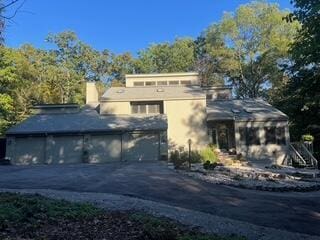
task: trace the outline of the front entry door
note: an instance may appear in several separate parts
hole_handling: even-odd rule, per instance
[[[229,144],[228,133],[228,129],[226,128],[222,128],[218,129],[218,147],[219,149],[228,151],[229,149]]]

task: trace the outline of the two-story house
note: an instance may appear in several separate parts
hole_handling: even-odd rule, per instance
[[[193,150],[204,148],[210,143],[215,144],[220,150],[234,154],[240,154],[249,159],[261,160],[266,159],[273,163],[282,164],[285,159],[289,143],[288,120],[287,116],[263,100],[252,99],[244,100],[236,100],[232,98],[232,87],[204,87],[200,85],[198,73],[171,73],[169,74],[145,74],[127,75],[125,87],[110,87],[99,99],[97,90],[93,82],[87,83],[86,106],[81,108],[75,104],[37,106],[35,115],[7,131],[7,156],[13,164],[49,163],[76,163],[80,162],[97,163],[113,161],[150,161],[167,159],[170,152],[176,149],[182,149],[187,150],[189,140]]]

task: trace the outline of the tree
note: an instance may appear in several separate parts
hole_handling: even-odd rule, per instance
[[[282,82],[284,75],[279,66],[280,63],[288,58],[288,49],[298,27],[297,21],[292,24],[283,21],[283,17],[289,12],[279,10],[279,5],[260,1],[242,5],[238,8],[235,13],[226,13],[221,22],[210,27],[207,31],[207,37],[208,44],[212,46],[211,55],[215,58],[219,59],[221,71],[226,73],[225,78],[235,86],[237,96],[241,98],[246,98],[267,97],[268,91]],[[223,39],[224,45],[216,40]],[[213,33],[221,36],[219,37],[211,34]]]
[[[136,71],[139,73],[160,73],[179,72],[183,72],[190,71],[194,70],[195,60],[195,45],[193,40],[189,38],[182,38],[180,39],[176,39],[172,44],[168,43],[154,44],[150,46],[146,49],[139,52],[138,59],[136,63]]]
[[[5,26],[6,21],[11,21],[15,16],[24,3],[24,1],[18,0],[0,0],[0,45],[2,45],[4,41],[4,32]],[[11,10],[11,13],[7,14],[8,10]]]
[[[119,86],[124,84],[125,82],[125,75],[127,74],[131,74],[135,72],[135,61],[131,54],[129,53],[125,53],[117,55],[113,54],[111,58],[110,71],[109,77],[108,80],[109,83],[116,82]]]
[[[315,134],[318,144],[320,139],[320,53],[320,34],[319,30],[320,22],[320,2],[316,0],[293,0],[295,9],[290,19],[295,19],[301,22],[302,26],[297,35],[294,42],[291,47],[290,52],[294,61],[286,66],[285,71],[289,73],[289,79],[287,83],[281,90],[281,94],[276,100],[276,105],[282,110],[289,115],[291,122],[291,134],[292,138],[298,140],[302,134],[307,133]],[[318,145],[318,152],[320,150]]]
[[[210,86],[215,85],[224,85],[224,81],[228,74],[227,70],[231,67],[229,60],[232,59],[232,55],[230,55],[230,50],[226,46],[223,39],[220,29],[218,25],[213,25],[203,33],[197,38],[195,42],[196,48],[196,71],[199,72],[200,78],[202,85]]]

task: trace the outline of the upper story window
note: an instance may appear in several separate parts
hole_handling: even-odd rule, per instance
[[[144,86],[144,82],[134,82],[133,85],[136,86]]]
[[[157,81],[157,85],[160,86],[165,86],[169,83],[166,81]]]
[[[145,84],[145,86],[155,86],[156,84],[156,82],[154,81],[146,81]]]
[[[169,81],[169,85],[179,85],[179,81]]]
[[[131,102],[131,113],[134,114],[163,114],[163,102]]]
[[[182,85],[191,85],[192,84],[190,80],[181,80],[180,83]]]

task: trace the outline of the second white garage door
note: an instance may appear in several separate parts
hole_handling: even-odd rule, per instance
[[[91,143],[89,149],[89,162],[92,163],[102,163],[114,161],[120,161],[121,159],[121,136],[119,135],[96,135],[91,136]]]
[[[126,160],[129,161],[154,161],[159,160],[159,134],[155,133],[131,133],[133,134],[129,134],[128,143],[128,147],[126,156]]]

